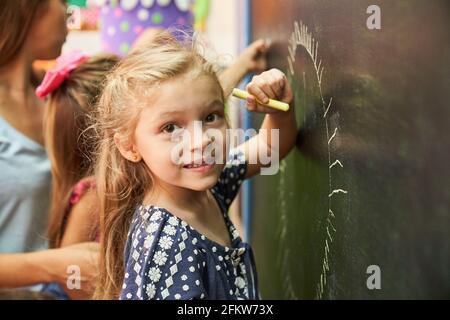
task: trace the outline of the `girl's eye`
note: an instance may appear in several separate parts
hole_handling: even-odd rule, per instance
[[[205,119],[205,122],[213,122],[219,119],[219,115],[218,115],[214,113],[211,113],[213,114],[209,114]]]
[[[178,130],[182,128],[174,124],[168,124],[163,127],[162,131],[169,134],[173,133]]]

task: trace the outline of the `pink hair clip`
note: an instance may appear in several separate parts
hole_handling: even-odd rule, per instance
[[[80,51],[73,51],[69,53],[64,54],[57,58],[56,64],[53,68],[46,72],[45,76],[41,84],[36,90],[36,94],[40,99],[45,97],[59,87],[69,76],[72,71],[89,58],[89,56],[85,54]]]

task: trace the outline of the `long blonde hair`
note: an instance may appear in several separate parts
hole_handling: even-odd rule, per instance
[[[69,76],[49,97],[44,114],[44,132],[45,142],[51,164],[52,182],[52,188],[49,221],[47,234],[51,248],[59,247],[64,231],[67,209],[73,186],[81,179],[87,176],[92,169],[96,139],[93,130],[89,130],[95,116],[95,107],[103,85],[106,75],[120,59],[113,55],[104,54],[91,57],[75,69]]]
[[[141,46],[120,62],[113,72],[109,75],[99,102],[98,128],[102,136],[100,143],[96,166],[97,191],[100,198],[100,227],[101,239],[100,274],[94,299],[115,299],[119,297],[124,275],[124,249],[131,221],[136,205],[142,202],[144,195],[152,188],[152,176],[143,161],[136,163],[126,160],[120,153],[114,141],[114,136],[118,134],[132,141],[133,136],[142,106],[140,101],[158,93],[152,90],[156,85],[182,75],[191,74],[195,77],[199,75],[209,75],[220,86],[214,66],[206,61],[199,53],[195,41],[185,44],[178,42],[168,33],[164,32],[157,35],[152,42]]]

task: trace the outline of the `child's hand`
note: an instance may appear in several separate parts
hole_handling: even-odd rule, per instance
[[[289,104],[292,101],[293,95],[291,87],[284,73],[277,69],[272,69],[259,75],[253,77],[252,81],[247,85],[246,89],[252,96],[247,99],[247,109],[251,111],[267,113],[271,113],[284,112],[262,105],[268,102],[269,99],[275,99]]]
[[[255,41],[251,44],[238,56],[237,61],[247,72],[253,72],[257,73],[267,70],[267,65],[266,54],[270,46],[269,42],[263,39],[258,39],[260,40]]]

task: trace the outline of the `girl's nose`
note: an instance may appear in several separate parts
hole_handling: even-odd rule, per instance
[[[199,121],[194,124],[194,128],[191,141],[191,151],[195,151],[199,150],[203,152],[204,149],[213,141],[214,141],[214,137],[209,136],[206,132],[203,131],[202,121]]]
[[[204,151],[208,145],[214,141],[214,137],[210,137],[205,133],[203,134],[202,134],[200,138],[194,140],[191,145],[191,151]]]

